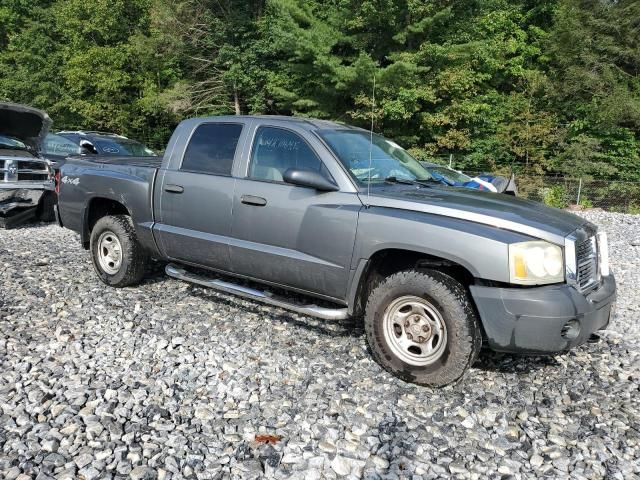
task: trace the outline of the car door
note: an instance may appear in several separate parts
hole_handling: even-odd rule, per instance
[[[264,125],[257,127],[251,149],[246,177],[237,179],[233,203],[231,259],[234,272],[250,277],[338,299],[345,298],[357,225],[358,213],[362,204],[354,192],[321,192],[314,189],[287,184],[283,180],[283,173],[290,168],[314,170],[331,179],[331,175],[317,153],[303,137],[303,133],[280,127]]]
[[[160,209],[162,218],[156,225],[155,230],[161,247],[168,258],[191,264],[227,271],[230,269],[230,255],[228,241],[231,231],[231,217],[235,180],[231,175],[234,161],[236,157],[244,124],[240,122],[213,122],[199,124],[192,132],[182,158],[175,167],[161,173]]]

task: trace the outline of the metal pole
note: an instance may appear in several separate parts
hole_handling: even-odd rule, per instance
[[[453,156],[452,152],[451,154],[450,152],[449,161],[449,168],[452,168]]]
[[[579,181],[579,186],[577,196],[577,201],[576,205],[580,205],[581,188],[582,186],[582,178],[580,178]]]

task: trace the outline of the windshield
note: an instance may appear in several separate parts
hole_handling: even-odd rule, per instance
[[[126,156],[156,156],[155,152],[144,145],[136,141],[122,138],[96,138],[93,142],[97,150],[97,153],[101,155]]]
[[[434,166],[426,166],[425,168],[430,172],[433,178],[439,181],[441,177],[450,182],[455,183],[465,183],[471,181],[472,179],[466,175],[446,167]]]
[[[81,149],[79,146],[68,139],[59,135],[52,134],[48,134],[45,138],[43,149],[43,152],[48,155],[62,156],[77,155],[81,154]]]
[[[12,137],[6,136],[4,135],[0,135],[0,148],[9,149],[15,149],[26,150],[29,148],[24,143]]]
[[[362,184],[382,184],[387,179],[394,178],[398,180],[417,181],[433,180],[428,171],[404,149],[395,143],[381,136],[364,131],[341,129],[333,130],[319,130],[318,134],[325,141],[341,162],[358,182]]]

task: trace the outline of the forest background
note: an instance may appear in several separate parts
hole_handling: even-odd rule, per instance
[[[495,0],[457,1],[433,0],[0,0],[0,98],[43,108],[53,118],[55,127],[104,130],[121,133],[161,150],[176,124],[185,117],[224,114],[285,114],[330,119],[367,127],[371,124],[373,77],[376,81],[375,130],[393,138],[420,159],[454,159],[457,169],[630,182],[640,182],[640,1],[620,0]]]

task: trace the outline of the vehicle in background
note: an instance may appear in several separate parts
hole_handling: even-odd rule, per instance
[[[105,132],[91,131],[59,131],[56,135],[66,138],[81,148],[81,154],[92,155],[119,156],[136,156],[140,157],[157,156],[155,152],[139,142],[117,134]]]
[[[53,171],[50,163],[42,154],[42,144],[52,122],[46,113],[31,107],[10,103],[0,103],[0,226],[9,228],[35,217],[43,221],[54,221],[54,207],[55,201]]]
[[[509,195],[517,196],[517,187],[515,179],[515,174],[512,173],[510,177],[500,176],[496,176],[488,174],[481,174],[476,176],[475,178],[487,182],[492,185],[496,188],[497,193],[503,193]]]
[[[123,287],[140,283],[152,258],[168,262],[168,276],[328,320],[363,317],[367,340],[376,362],[400,379],[437,387],[456,381],[474,363],[484,342],[494,350],[525,353],[556,353],[587,342],[593,333],[608,326],[616,290],[614,277],[609,273],[606,235],[584,219],[567,212],[509,196],[442,185],[404,149],[371,132],[327,121],[275,116],[232,116],[188,119],[178,124],[163,157],[70,156],[61,171],[58,210],[60,224],[79,233],[82,246],[90,251],[97,276],[108,286]],[[277,293],[283,290],[299,295]]]
[[[510,178],[485,174],[472,177],[461,172],[445,166],[428,162],[420,162],[430,173],[434,179],[446,185],[488,191],[496,193],[502,193],[514,195],[518,194],[514,175]]]
[[[62,136],[51,133],[46,135],[43,145],[42,153],[47,159],[51,161],[55,172],[57,172],[64,163],[68,156],[79,155],[83,152],[80,146],[72,141]]]

